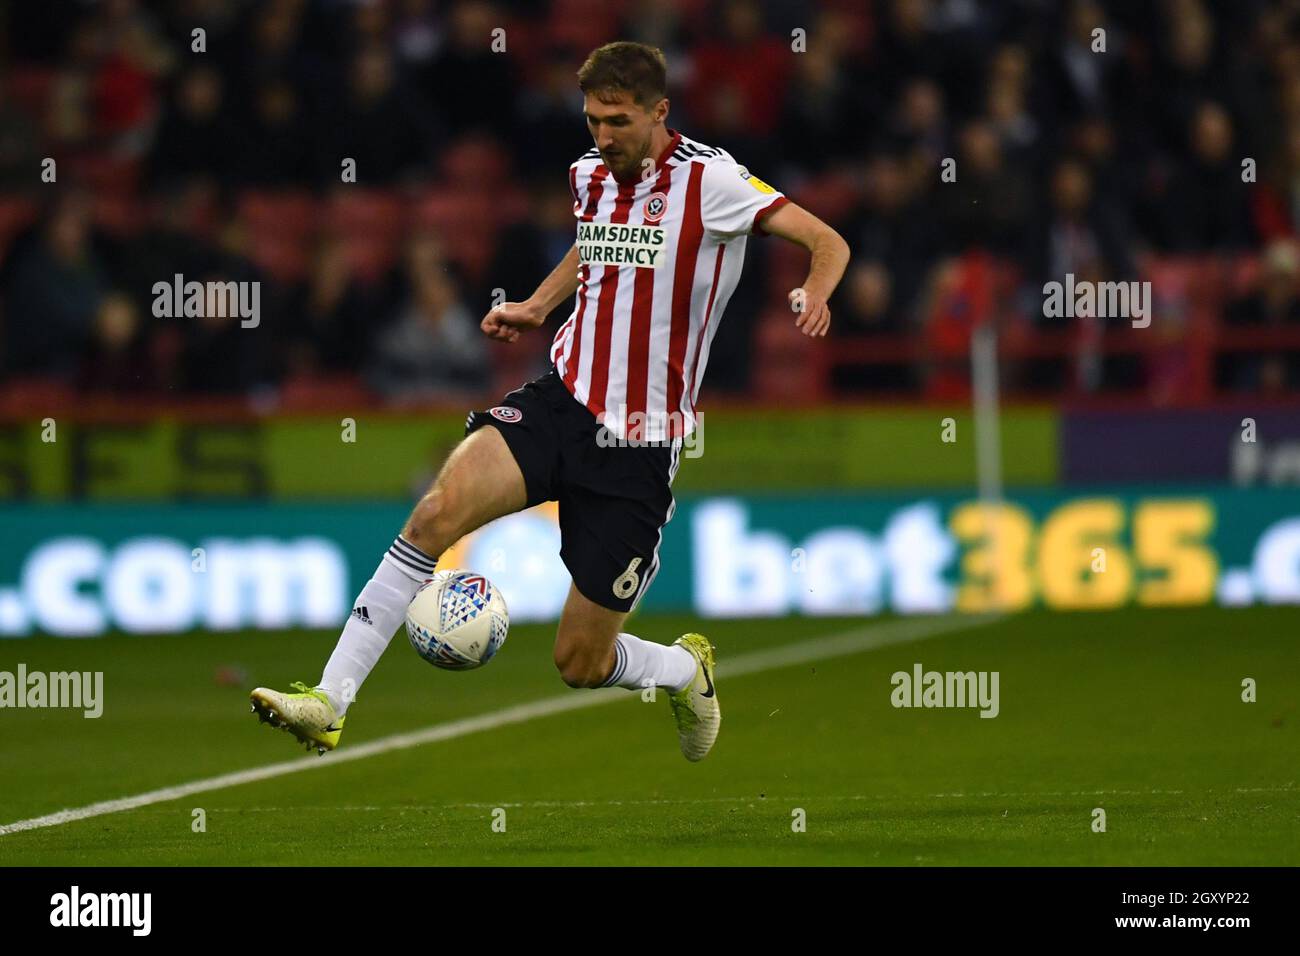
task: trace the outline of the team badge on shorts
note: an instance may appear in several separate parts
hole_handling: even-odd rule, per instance
[[[489,409],[490,414],[502,422],[511,423],[520,422],[523,416],[521,411],[517,408],[512,406],[496,406]]]
[[[643,218],[646,223],[654,224],[661,221],[667,209],[667,196],[662,192],[655,192],[646,199],[643,209]]]

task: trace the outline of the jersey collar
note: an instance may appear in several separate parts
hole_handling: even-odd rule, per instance
[[[661,168],[672,155],[680,144],[682,139],[681,133],[669,127],[665,131],[671,135],[670,141],[656,161],[656,169]]]

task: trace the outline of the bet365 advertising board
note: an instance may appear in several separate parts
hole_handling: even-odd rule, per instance
[[[1300,489],[1216,487],[1128,487],[1013,493],[991,508],[963,494],[781,494],[729,496],[679,494],[676,514],[664,531],[658,573],[640,607],[643,611],[688,611],[702,616],[907,614],[1040,607],[1074,611],[1132,606],[1300,604]],[[0,507],[0,638],[19,638],[40,633],[71,637],[210,629],[337,628],[408,511],[405,503],[69,504]],[[561,560],[554,505],[544,505],[483,527],[442,558],[444,566],[476,568],[502,588],[515,621],[556,619],[570,582]]]

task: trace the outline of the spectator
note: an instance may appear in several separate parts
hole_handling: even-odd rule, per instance
[[[178,78],[170,107],[165,113],[150,158],[150,180],[155,183],[165,183],[173,180],[203,177],[215,182],[225,182],[230,164],[229,156],[238,143],[224,110],[224,83],[219,73],[209,65],[198,65],[188,69]]]
[[[41,155],[38,146],[38,131],[35,125],[25,113],[14,105],[7,94],[5,77],[0,74],[0,191],[33,192],[39,181]]]
[[[150,355],[136,305],[130,297],[120,292],[111,292],[102,299],[95,320],[92,339],[84,355],[77,379],[77,386],[80,391],[90,393],[128,395],[152,391],[157,385],[156,367]]]
[[[837,297],[837,324],[833,328],[837,335],[900,331],[908,320],[903,310],[896,301],[890,273],[880,261],[853,262],[844,280],[844,293]],[[915,388],[916,378],[909,362],[879,363],[863,366],[837,365],[832,385],[839,390],[850,392],[866,391],[899,393]]]
[[[429,127],[408,105],[396,86],[391,54],[383,47],[371,46],[358,53],[351,65],[348,87],[327,148],[321,152],[322,176],[325,182],[338,182],[343,158],[355,159],[357,183],[369,185],[391,185],[405,174],[415,172],[427,162],[427,144],[432,138]]]
[[[873,157],[866,169],[864,199],[848,214],[842,233],[855,251],[854,261],[877,264],[884,273],[884,285],[889,289],[888,308],[871,321],[876,330],[900,329],[908,325],[917,297],[924,282],[927,265],[932,262],[939,242],[933,215],[920,195],[918,184],[910,178],[901,155],[882,152]]]
[[[365,377],[373,390],[392,403],[409,404],[483,391],[490,383],[487,341],[478,329],[479,319],[460,301],[455,281],[447,271],[436,241],[423,236],[410,243],[407,264],[412,293],[399,310],[395,323],[380,335]]]
[[[1001,254],[1019,252],[1029,219],[1032,200],[1024,171],[1010,168],[1005,161],[996,132],[990,123],[977,121],[968,124],[961,132],[956,181],[942,184],[938,191],[941,217],[948,250],[956,253],[974,248]]]
[[[785,144],[783,161],[794,165],[804,173],[818,173],[864,146],[869,125],[865,100],[849,84],[849,79],[831,44],[816,41],[805,54],[795,58],[795,67],[784,97],[780,127]]]
[[[92,245],[89,200],[81,193],[68,193],[56,200],[35,242],[24,253],[20,251],[6,290],[6,327],[8,367],[11,373],[72,375],[78,358],[88,339],[107,283],[101,262]]]
[[[494,136],[506,148],[519,149],[518,128],[515,110],[520,85],[510,46],[503,53],[492,50],[493,29],[501,25],[491,6],[481,0],[461,0],[451,9],[447,43],[428,69],[419,73],[421,95],[426,102],[435,104],[450,135],[458,137],[476,130]],[[471,90],[473,95],[460,95]]]
[[[377,281],[365,281],[354,275],[342,239],[326,236],[316,249],[308,282],[289,314],[298,318],[289,330],[289,366],[293,372],[352,372],[366,361],[367,344],[380,335],[396,307],[396,277],[390,274]]]
[[[901,90],[897,107],[882,139],[882,147],[909,151],[916,171],[928,182],[940,161],[951,154],[951,142],[946,117],[942,90],[935,81],[927,77],[917,77],[908,82]]]
[[[527,144],[527,165],[531,179],[544,172],[557,177],[591,147],[592,141],[583,116],[583,96],[576,86],[574,77],[582,56],[564,48],[555,48],[547,53],[540,75],[540,82],[523,93],[519,100],[520,132],[522,142]]]
[[[488,302],[493,288],[502,288],[508,300],[519,300],[527,297],[568,253],[574,242],[573,199],[566,182],[550,176],[539,176],[530,190],[530,215],[505,229],[496,245],[496,252],[485,274],[485,284],[476,297],[479,302]],[[566,316],[572,304],[566,301],[557,311],[563,310]]]
[[[316,146],[311,128],[305,120],[297,93],[288,82],[278,79],[268,81],[257,88],[254,98],[254,113],[241,139],[239,159],[235,176],[241,185],[255,187],[291,187],[302,183],[304,170],[310,170],[316,161]]]
[[[442,25],[436,15],[433,0],[398,0],[394,17],[394,47],[400,71],[409,81],[412,88],[419,89],[419,76],[429,69],[445,40]]]
[[[941,78],[951,59],[942,35],[934,28],[934,12],[931,0],[891,0],[880,6],[885,7],[876,41],[873,58],[875,65],[872,76],[873,83],[888,101],[896,100],[904,87],[917,75]]]
[[[765,32],[762,9],[755,0],[724,0],[721,13],[721,39],[704,41],[695,51],[693,77],[686,100],[699,137],[707,142],[711,133],[723,136],[744,131],[755,139],[765,140],[775,133],[780,115],[782,96],[792,64],[788,45]]]
[[[180,390],[191,395],[214,396],[246,395],[256,387],[268,383],[269,373],[263,343],[273,331],[273,324],[260,315],[257,327],[245,327],[237,309],[231,309],[215,286],[231,282],[250,282],[249,273],[235,265],[207,273],[197,278],[205,287],[203,315],[196,317],[177,318],[170,320],[184,323],[183,344],[179,362]]]
[[[1230,304],[1226,313],[1227,323],[1242,328],[1267,329],[1300,329],[1300,249],[1293,240],[1279,240],[1270,245],[1263,256],[1262,272],[1256,287],[1244,297]],[[1218,385],[1234,391],[1275,394],[1300,385],[1300,353],[1233,351],[1221,354],[1217,371]]]
[[[99,19],[103,49],[95,75],[94,94],[96,117],[96,132],[113,150],[132,155],[139,154],[146,144],[149,128],[153,125],[157,108],[156,83],[171,67],[173,58],[158,33],[156,25],[135,0],[107,0],[101,7]]]
[[[1233,150],[1233,132],[1230,118],[1221,105],[1207,101],[1195,112],[1190,132],[1190,155],[1172,179],[1164,197],[1164,222],[1163,249],[1186,253],[1240,250],[1253,242],[1254,236],[1250,218],[1249,199],[1238,154]]]
[[[1049,209],[1031,239],[1030,255],[1035,258],[1034,284],[1063,280],[1067,274],[1100,276],[1103,281],[1131,278],[1135,271],[1132,259],[1123,237],[1124,230],[1112,211],[1094,195],[1092,174],[1079,159],[1069,158],[1058,163],[1052,177]]]

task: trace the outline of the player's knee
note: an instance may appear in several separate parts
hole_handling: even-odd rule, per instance
[[[436,554],[453,544],[457,536],[459,517],[456,513],[455,496],[445,487],[435,487],[420,500],[414,509],[405,529],[406,536],[418,547],[423,547],[429,554]]]
[[[571,688],[592,688],[601,686],[608,676],[608,662],[605,654],[594,654],[580,646],[568,645],[563,642],[557,642],[554,658],[556,666],[564,682]]]

